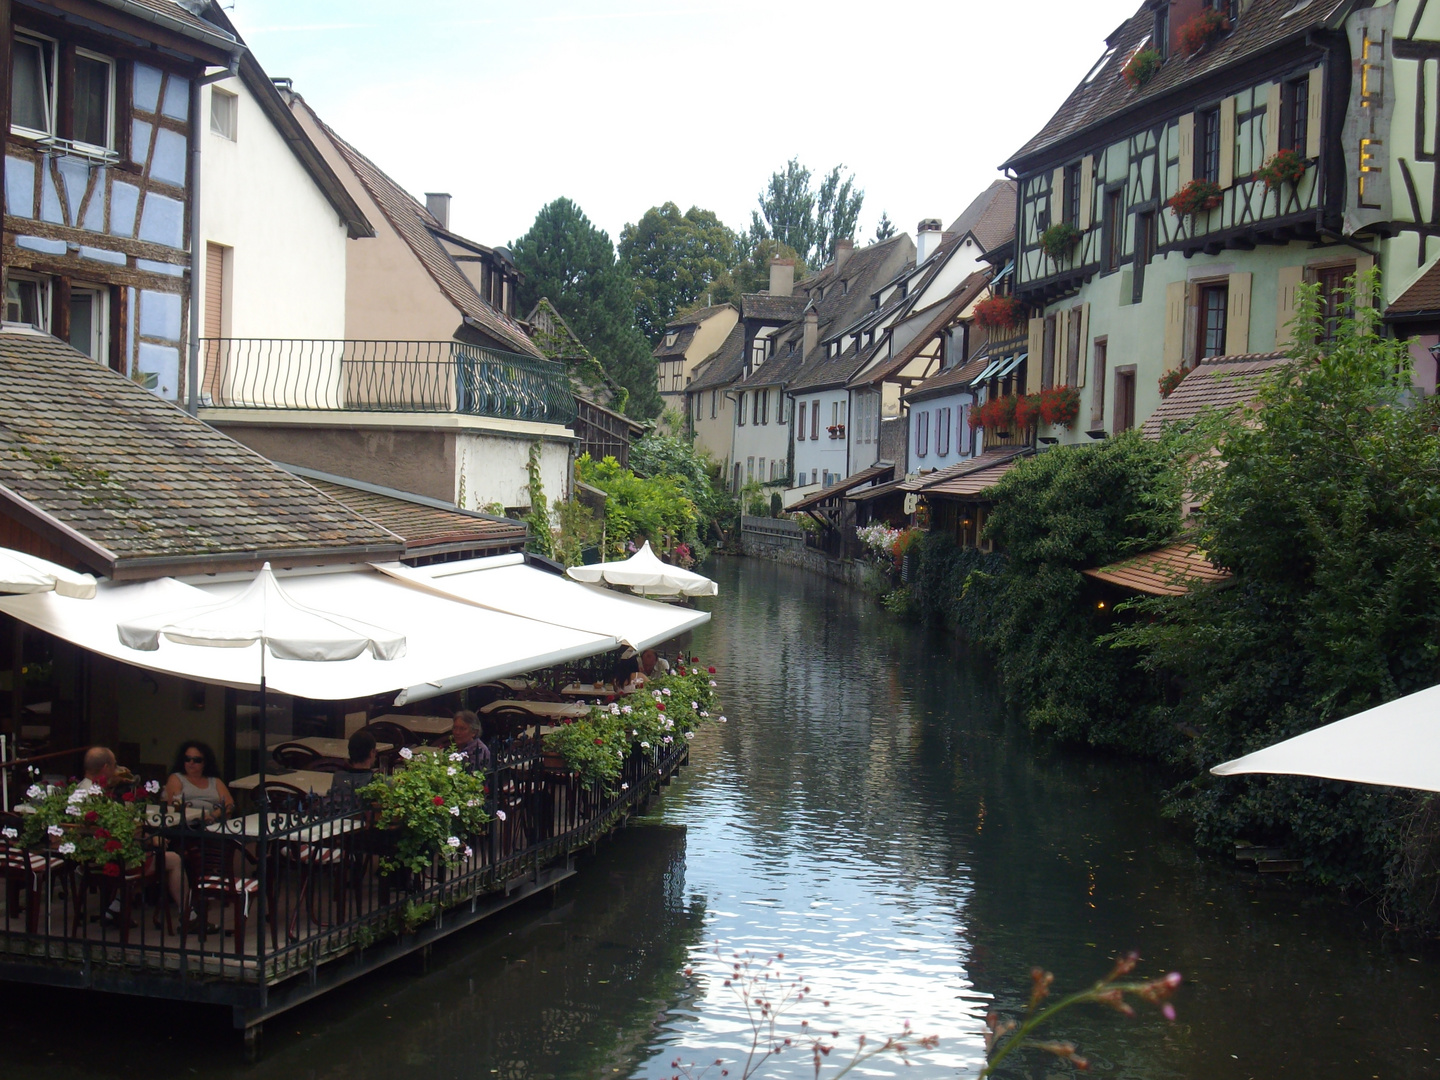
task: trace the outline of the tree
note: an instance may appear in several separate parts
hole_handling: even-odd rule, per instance
[[[738,237],[710,211],[692,207],[682,214],[675,203],[669,202],[660,207],[651,207],[636,224],[627,224],[622,231],[619,246],[620,261],[634,282],[636,324],[652,343],[658,341],[670,319],[705,298],[705,286],[738,261]]]
[[[513,260],[524,275],[519,288],[520,308],[528,311],[542,296],[548,296],[572,328],[599,360],[611,377],[629,392],[624,411],[637,418],[647,419],[659,413],[661,402],[657,388],[656,369],[648,342],[635,324],[634,286],[618,261],[608,233],[596,228],[573,201],[561,197],[540,210],[530,230],[512,245]]]
[[[797,281],[807,273],[806,263],[795,250],[777,240],[766,238],[753,245],[748,244],[737,263],[723,270],[704,285],[701,295],[689,305],[680,309],[681,314],[707,304],[737,303],[743,294],[768,290],[770,281],[770,261],[777,258],[794,260],[796,264],[794,272]]]
[[[811,188],[812,172],[792,157],[783,171],[773,173],[765,190],[758,195],[759,211],[753,211],[749,237],[752,247],[765,239],[773,239],[793,249],[812,265],[822,265],[831,258],[836,240],[853,236],[864,198],[864,190],[855,190],[853,174],[841,180],[842,165],[837,165],[823,178],[817,191]]]
[[[876,242],[881,242],[894,236],[896,232],[896,228],[894,224],[888,217],[888,212],[883,212],[880,220],[877,225],[874,238]]]

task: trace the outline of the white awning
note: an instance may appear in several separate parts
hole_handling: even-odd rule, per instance
[[[710,614],[689,607],[663,604],[577,581],[525,564],[524,555],[512,554],[411,568],[398,563],[377,564],[376,568],[402,581],[476,606],[616,639],[639,652],[708,622]]]
[[[389,661],[376,660],[367,653],[348,660],[326,663],[266,658],[267,683],[275,691],[318,700],[342,700],[401,691],[397,704],[421,700],[468,686],[598,654],[620,645],[617,635],[595,633],[458,601],[402,582],[370,568],[333,571],[310,570],[279,574],[287,592],[299,603],[319,610],[365,612],[407,638],[406,655]],[[238,595],[252,583],[251,574],[179,581],[171,579],[129,584],[101,581],[95,599],[79,600],[49,592],[0,597],[0,611],[88,650],[142,668],[238,689],[259,689],[259,646],[219,649],[177,643],[162,638],[156,651],[140,652],[121,644],[117,624]]]

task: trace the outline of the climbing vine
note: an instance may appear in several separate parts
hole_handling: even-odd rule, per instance
[[[531,533],[526,549],[547,558],[554,558],[553,538],[541,473],[541,459],[543,451],[543,441],[538,439],[530,447],[527,465],[529,510],[524,519]]]

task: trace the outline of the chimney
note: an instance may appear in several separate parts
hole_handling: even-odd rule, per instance
[[[813,304],[807,305],[804,315],[803,332],[803,348],[802,357],[808,357],[818,345],[818,314]]]
[[[775,258],[770,261],[770,294],[778,296],[791,296],[793,291],[795,260]]]
[[[451,197],[450,193],[440,193],[426,192],[425,197],[425,203],[427,211],[438,220],[442,228],[449,230],[449,214]]]
[[[917,226],[918,239],[916,261],[917,266],[924,263],[934,252],[939,245],[943,236],[941,222],[937,219],[922,219]]]
[[[839,238],[835,241],[834,260],[835,275],[838,279],[853,251],[853,240],[849,238]]]

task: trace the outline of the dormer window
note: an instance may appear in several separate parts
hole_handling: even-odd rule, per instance
[[[678,338],[678,333],[674,332],[669,332],[665,335],[664,344],[667,348],[673,346]]]
[[[1162,0],[1155,9],[1153,15],[1153,31],[1151,37],[1154,47],[1159,51],[1162,61],[1169,58],[1169,12],[1170,0]]]

